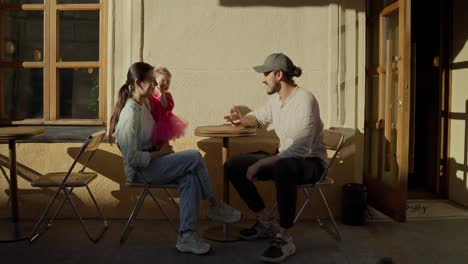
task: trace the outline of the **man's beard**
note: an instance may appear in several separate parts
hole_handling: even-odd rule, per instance
[[[279,90],[276,86],[270,89],[267,85],[267,94],[270,95],[277,93]]]

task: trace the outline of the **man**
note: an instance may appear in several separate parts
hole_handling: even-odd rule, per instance
[[[289,57],[281,53],[275,53],[268,56],[263,65],[253,67],[255,71],[263,74],[262,82],[267,86],[267,94],[271,95],[270,100],[262,107],[244,116],[234,106],[231,110],[230,115],[223,117],[234,126],[254,127],[261,126],[271,123],[280,141],[278,153],[273,155],[262,152],[241,155],[233,157],[226,162],[224,169],[225,173],[248,206],[257,216],[257,221],[252,227],[240,231],[240,237],[246,240],[275,237],[270,246],[265,250],[260,259],[267,262],[280,262],[296,252],[291,232],[296,211],[297,184],[314,183],[321,177],[327,163],[326,151],[323,142],[323,124],[320,117],[319,104],[312,93],[297,85],[292,78],[301,76],[302,71],[299,67],[295,66]],[[279,233],[265,209],[265,205],[254,184],[254,180],[264,181],[269,180],[275,181],[276,185],[280,225]]]

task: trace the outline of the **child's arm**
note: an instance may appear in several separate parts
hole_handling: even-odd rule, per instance
[[[166,94],[167,93],[163,92],[162,91],[160,99],[161,105],[163,109],[166,109],[168,105],[167,96],[166,98]]]
[[[174,101],[172,96],[169,91],[164,93],[162,93],[160,101],[161,103],[162,109],[164,109],[164,111],[172,111],[172,110],[174,107]]]

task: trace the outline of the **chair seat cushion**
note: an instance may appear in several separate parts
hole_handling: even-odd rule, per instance
[[[31,185],[35,187],[59,187],[63,180],[67,172],[55,172],[53,173],[49,173],[32,182],[31,181]],[[93,172],[72,172],[68,178],[65,187],[81,187],[86,185],[90,182],[97,177],[97,174]]]
[[[149,187],[150,188],[162,188],[177,189],[178,185],[176,184],[157,184],[159,185],[154,184],[150,184]],[[145,187],[145,184],[143,183],[137,182],[133,182],[127,181],[126,184],[128,187],[143,188]]]

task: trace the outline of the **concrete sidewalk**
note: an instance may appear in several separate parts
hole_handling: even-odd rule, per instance
[[[119,236],[124,224],[123,220],[113,220],[109,229],[100,242],[95,245],[87,239],[77,221],[67,220],[59,220],[49,231],[32,244],[25,242],[0,244],[0,255],[1,263],[160,263],[259,263],[258,257],[268,244],[267,240],[248,242],[222,243],[212,242],[213,249],[211,253],[205,256],[178,253],[175,248],[176,234],[166,221],[138,220],[126,243],[119,245]],[[468,219],[456,219],[454,220],[440,220],[412,221],[402,224],[390,221],[375,221],[361,227],[339,225],[343,240],[339,243],[313,221],[299,223],[294,230],[297,253],[289,259],[285,263],[377,263],[385,258],[391,258],[394,263],[468,263]],[[204,221],[200,226],[200,232],[213,224]],[[91,226],[98,227],[98,221],[89,221]],[[4,227],[9,223],[3,220],[0,223]]]

